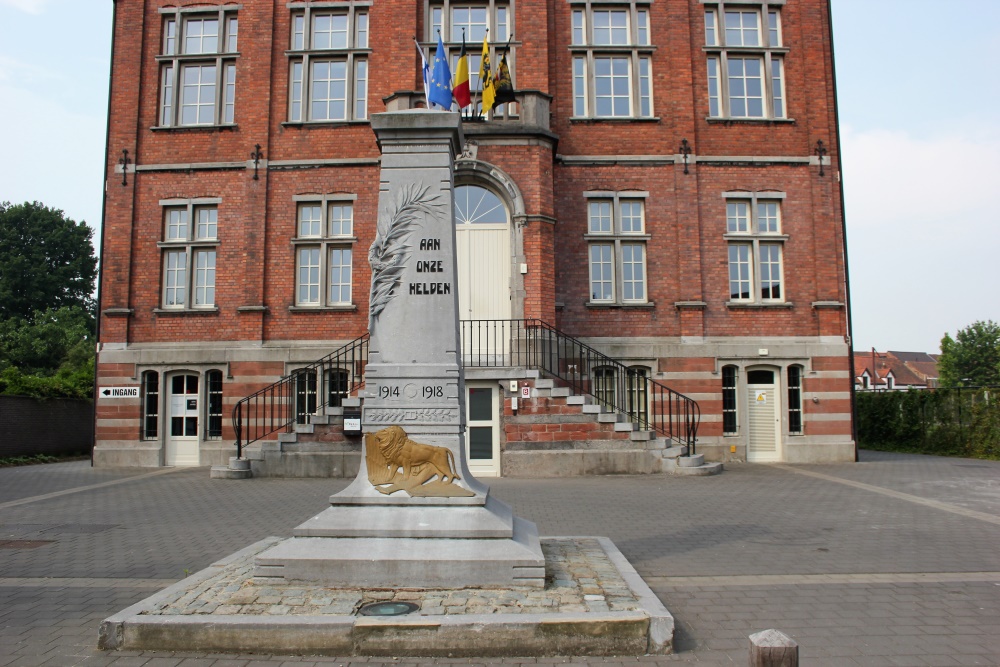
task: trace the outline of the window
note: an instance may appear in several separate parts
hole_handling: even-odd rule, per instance
[[[793,365],[788,367],[787,372],[788,394],[788,426],[790,434],[802,434],[802,397],[801,393],[802,377],[802,366]]]
[[[593,394],[600,405],[610,409],[616,409],[617,405],[616,401],[617,393],[617,375],[616,370],[612,367],[597,367],[592,370]]]
[[[164,212],[164,224],[163,241],[158,244],[163,254],[162,304],[164,309],[215,309],[216,263],[218,240],[218,199],[196,199],[192,200],[165,200],[160,202]]]
[[[307,370],[303,369],[294,372],[295,378],[295,394],[296,424],[309,424],[309,417],[317,412],[317,375],[315,370]]]
[[[641,366],[633,366],[628,368],[626,379],[627,383],[626,392],[627,400],[626,411],[632,421],[638,423],[642,429],[649,425],[648,404],[648,388],[647,379],[649,375],[649,369]]]
[[[781,193],[746,193],[732,192],[723,194],[726,198],[726,230],[724,236],[728,241],[728,261],[730,302],[757,303],[784,303],[782,256],[784,241],[788,238],[781,233]]]
[[[783,59],[788,50],[783,47],[779,11],[763,3],[758,7],[728,4],[723,8],[713,2],[706,4],[704,19],[709,95],[709,117],[729,119],[786,119]]]
[[[142,375],[141,389],[142,393],[141,401],[143,417],[140,440],[156,440],[159,434],[158,430],[159,422],[159,374],[155,371],[145,371]]]
[[[292,13],[289,59],[290,73],[288,122],[321,122],[363,120],[367,119],[369,34],[369,19],[367,8],[352,5],[334,9],[307,6]]]
[[[163,9],[163,24],[162,55],[156,57],[160,64],[160,86],[159,127],[234,125],[237,46],[238,42],[238,23],[235,9],[226,8],[209,12],[200,7],[196,12],[179,9]]]
[[[608,7],[594,6],[589,2],[575,2],[572,11],[572,60],[573,116],[579,118],[649,118],[654,115],[651,88],[651,59],[653,48],[650,41],[649,8],[635,3]]]
[[[293,239],[296,255],[295,305],[299,307],[337,307],[352,306],[352,275],[353,245],[356,241],[353,230],[353,195],[328,195],[320,198],[304,197],[297,203],[297,236]]]
[[[351,383],[351,375],[348,370],[341,368],[331,368],[327,373],[328,406],[333,407],[342,407],[343,399],[350,395]]]
[[[588,229],[585,237],[588,242],[590,287],[590,303],[628,304],[646,303],[648,299],[646,284],[646,243],[649,237],[645,233],[644,217],[646,192],[587,192]]]
[[[482,88],[482,81],[478,75],[481,64],[482,41],[489,34],[490,60],[494,73],[500,62],[501,57],[505,52],[512,79],[516,78],[516,43],[507,44],[513,33],[513,13],[508,2],[499,0],[454,3],[450,1],[430,0],[427,5],[427,18],[424,22],[428,29],[425,39],[432,52],[427,59],[431,62],[439,30],[449,55],[451,72],[455,73],[464,37],[469,64],[469,84],[473,100],[472,113],[477,115],[483,112],[479,98]],[[516,113],[516,102],[495,109],[493,113],[512,115]]]
[[[221,439],[222,435],[223,389],[223,379],[221,370],[209,370],[206,374],[207,408],[206,439]]]
[[[737,417],[737,367],[732,365],[727,365],[722,368],[722,401],[723,435],[732,435],[736,434],[738,430]]]

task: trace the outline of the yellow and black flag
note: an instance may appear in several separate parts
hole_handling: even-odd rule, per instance
[[[515,101],[514,89],[507,61],[506,52],[502,55],[495,78],[495,87],[493,107],[494,108],[503,104]]]
[[[482,109],[489,110],[493,108],[495,95],[494,81],[491,69],[489,55],[489,48],[488,33],[484,36],[479,75],[482,82]]]

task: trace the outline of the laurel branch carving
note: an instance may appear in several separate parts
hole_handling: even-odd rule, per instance
[[[447,209],[438,194],[431,195],[429,186],[409,183],[400,187],[395,203],[391,207],[384,209],[378,220],[376,237],[370,248],[368,258],[372,271],[369,313],[369,329],[396,294],[412,247],[406,243],[422,215],[439,215]]]

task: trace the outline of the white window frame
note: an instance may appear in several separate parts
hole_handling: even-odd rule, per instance
[[[160,66],[159,100],[156,128],[235,126],[236,61],[239,57],[237,5],[222,5],[217,10],[201,6],[190,8],[164,8],[160,10],[162,18],[161,54],[155,57]],[[214,49],[205,50],[204,33],[193,35],[193,27],[206,21],[217,21]],[[196,68],[200,69],[197,82],[186,83],[188,73],[194,72]],[[186,89],[196,90],[196,100],[185,102]],[[185,110],[194,108],[195,119],[186,121],[184,115]],[[213,73],[214,81],[210,83],[203,82],[208,71]],[[192,48],[188,41],[199,40],[199,46]]]
[[[176,311],[199,310],[217,310],[216,298],[219,237],[219,206],[223,200],[217,198],[163,200],[159,201],[162,211],[162,241],[157,244],[161,251],[162,259],[161,290],[160,301],[162,309]],[[198,219],[201,212],[215,215],[202,222]],[[180,216],[186,221],[183,227],[177,224]],[[183,259],[183,267],[178,267],[175,259]],[[183,288],[183,294],[179,298],[175,292]]]
[[[729,304],[781,304],[787,301],[787,287],[784,276],[784,244],[789,237],[782,232],[782,202],[785,198],[785,193],[772,191],[754,192],[723,192],[726,208],[726,222],[723,237],[727,242],[727,283],[729,287]],[[746,280],[749,284],[748,297],[733,296],[732,275],[734,261],[746,266]],[[777,261],[765,262],[761,253],[766,250],[770,254],[776,248]],[[747,249],[745,262],[742,256],[734,258],[734,251],[738,253],[742,247]],[[765,272],[761,269],[766,262],[768,266],[768,285],[762,278]],[[779,297],[771,296],[775,281],[779,292]],[[772,268],[777,265],[778,280],[774,281]],[[745,276],[739,275],[741,283]]]
[[[588,305],[636,305],[649,303],[648,260],[648,242],[651,237],[646,232],[646,212],[649,193],[641,191],[585,191],[587,230],[584,236],[587,246]],[[597,296],[594,291],[594,252],[596,248],[609,248],[599,258],[601,264],[610,264],[611,297]],[[593,216],[594,205],[608,205],[608,221],[595,228],[593,224],[595,220],[605,220],[605,215]],[[637,247],[641,253],[641,276],[636,276],[635,259],[625,249],[634,252]],[[638,205],[640,209],[639,216],[623,216],[623,205]],[[626,285],[632,282],[633,296],[626,299]],[[641,297],[634,297],[635,285],[640,285],[643,292]],[[632,265],[631,278],[627,278],[628,264]],[[631,221],[627,227],[623,220]],[[602,284],[609,280],[600,280]]]
[[[368,122],[369,70],[371,30],[370,21],[370,5],[355,3],[331,5],[326,4],[304,5],[297,3],[292,6],[289,41],[287,50],[289,78],[287,116],[287,123],[296,124]],[[315,76],[316,64],[343,63],[343,77],[327,81],[343,81],[343,96],[323,98],[343,102],[343,113],[335,115],[314,113],[314,91],[321,89]],[[321,21],[326,17],[344,17],[344,30],[316,31],[317,21]],[[332,42],[318,45],[317,35],[328,34]],[[343,43],[332,44],[333,36],[343,34]]]
[[[780,8],[785,2],[771,0],[732,2],[717,0],[702,0],[704,7],[704,32],[709,107],[707,116],[711,120],[788,120],[784,62],[789,49],[783,45]],[[727,15],[740,14],[740,29],[727,29]],[[744,17],[748,15],[756,16],[756,30],[752,33],[745,27]],[[740,77],[730,75],[730,65],[742,61],[744,65]],[[749,61],[759,65],[759,76],[748,76],[746,65]],[[750,113],[750,99],[760,99],[760,113]],[[751,95],[747,83],[756,80],[760,94]],[[738,79],[743,83],[742,95],[733,95]],[[753,39],[745,39],[746,34],[753,34]],[[737,100],[744,100],[742,105],[737,104]]]
[[[514,29],[514,0],[427,0],[424,5],[426,34],[421,45],[430,63],[436,49],[438,30],[440,30],[443,42],[449,55],[451,72],[454,76],[462,45],[462,24],[456,24],[455,11],[478,9],[486,11],[485,24],[478,22],[474,25],[484,25],[488,30],[489,57],[494,74],[502,56],[506,55],[513,86],[516,90],[517,68],[516,64],[518,43]],[[466,54],[469,58],[469,84],[473,102],[470,108],[472,114],[477,116],[481,113],[492,118],[515,118],[518,114],[518,104],[514,102],[483,112],[481,102],[482,80],[478,77],[484,36],[482,32],[473,32],[470,28],[465,35]],[[451,110],[459,110],[456,103]]]
[[[354,233],[356,222],[354,217],[357,195],[341,193],[332,193],[323,195],[297,195],[292,199],[295,203],[295,235],[292,240],[294,255],[295,276],[293,282],[293,310],[339,309],[353,309],[353,265],[355,257],[354,249],[357,239]],[[305,251],[316,251],[316,298],[302,298],[302,285],[313,285],[312,279],[308,284],[302,281],[302,258]],[[345,232],[343,224],[346,218],[338,218],[340,225],[336,230],[330,212],[335,207],[350,208],[350,230]],[[341,263],[335,283],[333,256],[344,251],[350,252],[350,264]],[[319,218],[309,217],[309,228],[303,228],[303,210],[319,208]]]
[[[652,3],[633,0],[619,3],[584,0],[571,0],[571,86],[573,98],[573,119],[655,119],[652,89],[652,54],[655,49],[651,42],[650,12]],[[626,86],[615,89],[616,80],[625,79]],[[602,100],[610,100],[610,109],[600,108]],[[615,18],[622,15],[625,19],[623,27]],[[610,80],[610,89],[600,81],[606,78]],[[619,102],[624,99],[627,103],[624,109]],[[611,68],[605,73],[605,61]],[[601,38],[606,32],[608,39]]]

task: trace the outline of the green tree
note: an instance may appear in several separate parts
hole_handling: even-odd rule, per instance
[[[67,306],[76,306],[87,312],[93,311],[92,295],[97,274],[97,262],[92,241],[93,230],[83,222],[78,223],[66,217],[61,210],[49,208],[38,202],[15,205],[3,201],[0,205],[0,321],[18,317],[30,321],[36,311]]]
[[[1000,326],[991,320],[977,321],[958,331],[954,340],[947,332],[941,340],[941,353],[938,362],[941,385],[945,387],[1000,385]]]

